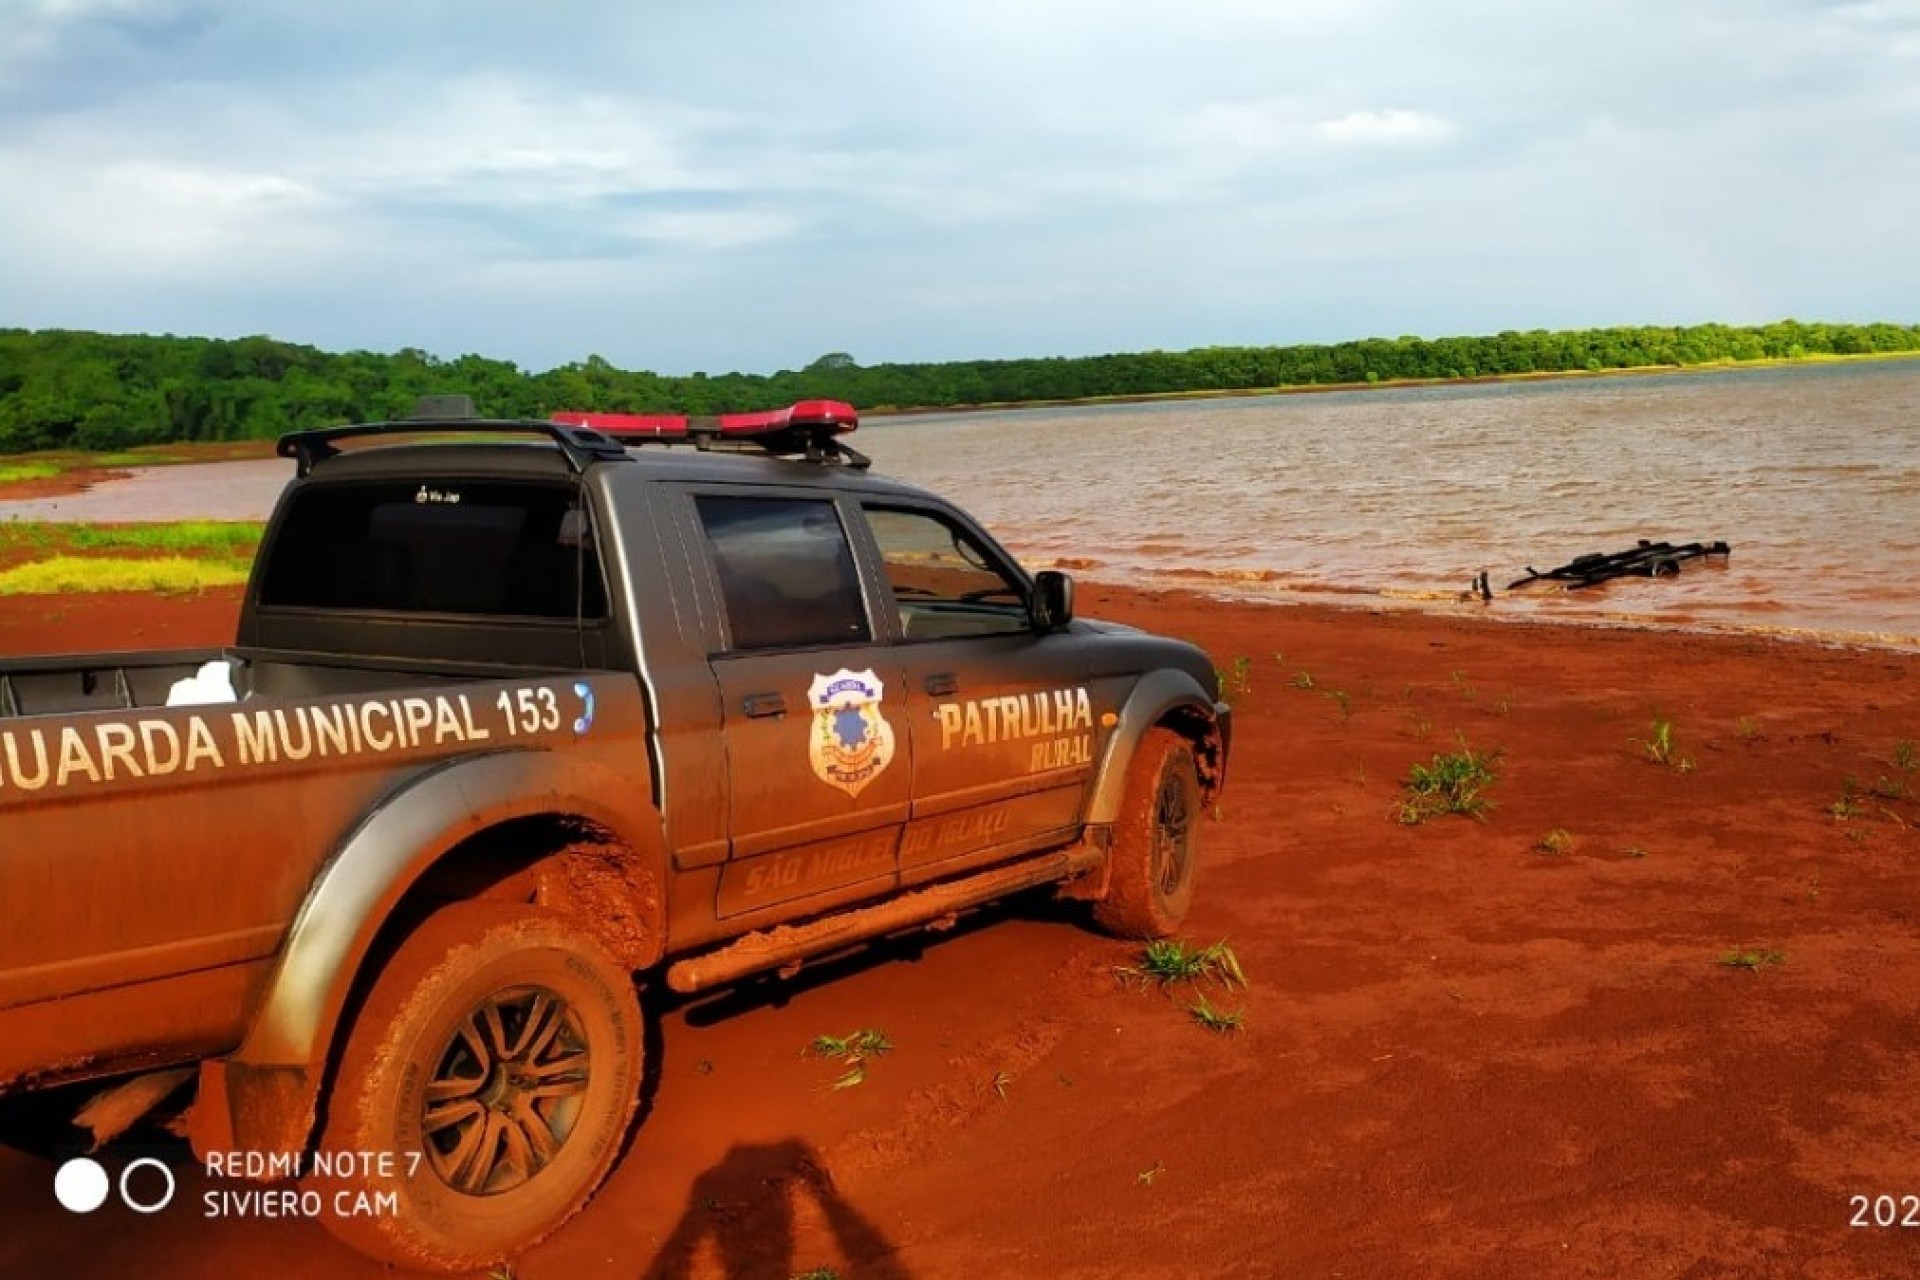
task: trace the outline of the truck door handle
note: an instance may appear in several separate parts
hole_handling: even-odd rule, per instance
[[[749,694],[743,700],[743,710],[749,718],[759,718],[785,715],[787,709],[782,695],[776,692]]]
[[[958,679],[953,673],[935,673],[926,677],[924,685],[926,692],[933,696],[947,696],[956,693],[958,689]]]

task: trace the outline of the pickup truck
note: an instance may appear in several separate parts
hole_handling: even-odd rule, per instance
[[[1026,571],[964,512],[924,490],[877,477],[844,438],[858,418],[839,402],[710,422],[604,415],[496,422],[462,414],[298,432],[278,442],[296,469],[268,524],[230,648],[0,660],[0,1094],[88,1095],[73,1121],[105,1143],[165,1099],[192,1093],[183,1128],[209,1169],[347,1190],[388,1211],[322,1219],[355,1248],[410,1268],[463,1271],[507,1258],[560,1225],[600,1184],[621,1147],[640,1094],[644,991],[695,992],[925,926],[1017,891],[1052,885],[1116,935],[1152,938],[1177,928],[1194,893],[1197,825],[1224,779],[1231,721],[1208,658],[1192,645],[1074,616],[1070,578]]]

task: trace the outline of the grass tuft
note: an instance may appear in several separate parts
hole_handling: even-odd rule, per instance
[[[1243,1028],[1244,1010],[1238,1009],[1230,1011],[1214,1008],[1203,993],[1188,1009],[1189,1016],[1199,1025],[1218,1034],[1235,1034]]]
[[[1412,765],[1405,786],[1407,794],[1400,807],[1399,818],[1404,825],[1418,825],[1430,817],[1448,814],[1461,814],[1480,819],[1493,803],[1482,794],[1497,778],[1498,750],[1487,753],[1474,752],[1462,738],[1460,751],[1453,753],[1437,753],[1429,764]]]
[[[1775,950],[1735,949],[1727,952],[1720,957],[1718,963],[1724,966],[1754,971],[1768,965],[1781,965],[1785,963],[1786,957],[1783,952]]]
[[[1136,964],[1117,968],[1116,973],[1123,982],[1137,982],[1165,987],[1177,982],[1195,982],[1210,978],[1226,987],[1246,987],[1247,980],[1232,948],[1223,940],[1204,948],[1196,948],[1179,939],[1161,939],[1146,943]]]
[[[1649,737],[1640,743],[1647,758],[1654,763],[1685,773],[1693,770],[1695,763],[1691,757],[1678,753],[1674,741],[1675,726],[1672,721],[1662,718],[1657,718],[1652,721]]]
[[[1240,697],[1250,694],[1252,660],[1249,656],[1241,655],[1232,659],[1228,669],[1215,669],[1217,688],[1224,694]]]
[[[1841,795],[1836,801],[1829,805],[1827,811],[1835,820],[1843,822],[1860,815],[1865,810],[1859,799],[1859,785],[1856,779],[1850,775],[1843,779]]]
[[[869,1064],[893,1049],[893,1045],[883,1032],[870,1028],[855,1031],[844,1037],[819,1035],[809,1045],[807,1051],[817,1056],[838,1060],[846,1066],[845,1072],[830,1084],[830,1088],[838,1090],[854,1087],[865,1081]]]

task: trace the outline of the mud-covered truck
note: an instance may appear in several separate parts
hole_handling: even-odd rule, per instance
[[[82,1102],[74,1121],[105,1143],[170,1095],[198,1157],[223,1176],[296,1178],[361,1210],[320,1216],[356,1248],[409,1267],[449,1270],[489,1265],[539,1239],[580,1207],[610,1169],[637,1106],[645,990],[698,991],[931,924],[1016,891],[1052,885],[1119,935],[1156,936],[1177,927],[1194,891],[1196,825],[1223,780],[1231,722],[1206,655],[1190,645],[1074,616],[1072,582],[1060,572],[1027,573],[968,516],[930,492],[875,476],[845,439],[856,415],[835,401],[710,422],[582,414],[541,423],[446,416],[298,432],[278,444],[295,469],[268,525],[229,648],[0,660],[0,1093]]]

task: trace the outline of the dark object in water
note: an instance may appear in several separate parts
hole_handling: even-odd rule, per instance
[[[1634,548],[1610,554],[1591,553],[1579,556],[1566,564],[1544,572],[1527,567],[1527,576],[1510,583],[1507,589],[1512,590],[1539,580],[1563,581],[1566,591],[1588,587],[1622,576],[1666,577],[1678,575],[1682,560],[1704,557],[1728,558],[1730,545],[1723,541],[1684,543],[1653,542],[1642,539]]]

